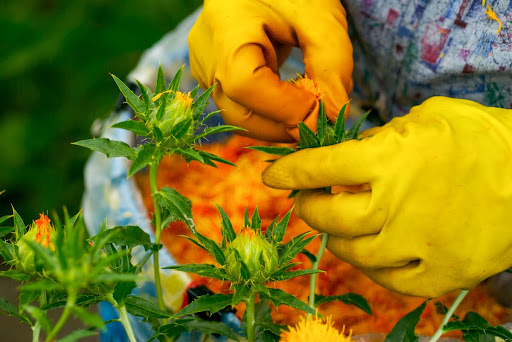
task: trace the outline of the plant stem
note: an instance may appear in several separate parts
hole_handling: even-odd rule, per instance
[[[154,207],[155,229],[155,244],[160,244],[160,239],[162,227],[161,209],[159,204],[155,196],[158,192],[157,181],[157,172],[161,159],[160,157],[158,160],[150,164],[150,183],[151,191]],[[153,254],[154,264],[153,262],[154,270],[154,274],[156,290],[159,307],[161,310],[165,310],[165,305],[163,299],[161,283],[159,261],[159,252],[155,251]]]
[[[315,262],[313,263],[312,268],[313,270],[317,270],[328,240],[329,235],[327,233],[323,233],[321,241],[321,244],[317,253]],[[315,309],[315,294],[317,274],[312,274],[310,278],[310,287],[309,302],[309,306],[313,309]],[[308,318],[311,317],[311,314],[307,314]]]
[[[246,308],[245,313],[247,328],[247,338],[248,342],[254,342],[255,340],[255,308],[257,292],[252,288],[251,288],[250,292],[249,297],[246,303]]]
[[[68,296],[64,310],[58,322],[57,323],[47,336],[45,340],[45,342],[49,342],[54,340],[60,330],[61,330],[68,319],[71,313],[72,308],[75,306],[76,298],[77,300],[77,295],[76,291],[68,292]]]
[[[118,306],[120,321],[122,324],[125,330],[127,335],[130,342],[137,342],[137,341],[135,337],[131,323],[130,323],[126,307],[125,305],[121,305],[123,306]]]
[[[41,327],[41,325],[39,321],[37,321],[35,325],[32,327],[33,335],[32,341],[35,342],[39,342]],[[41,309],[47,302],[47,295],[46,291],[42,290],[39,299],[39,305]]]
[[[440,325],[435,333],[428,342],[434,342],[438,340],[440,338],[444,331],[443,329],[444,327],[452,316],[454,312],[460,304],[469,291],[467,290],[461,290],[460,292],[453,303],[450,308],[446,313]]]

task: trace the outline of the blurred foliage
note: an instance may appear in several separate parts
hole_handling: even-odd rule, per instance
[[[0,2],[0,31],[2,35],[0,46],[0,89],[2,104],[0,111],[0,145],[2,149],[0,161],[0,190],[6,189],[6,193],[0,196],[0,215],[11,213],[11,202],[23,218],[36,218],[38,213],[60,208],[65,204],[71,212],[79,211],[83,187],[83,168],[90,152],[69,143],[91,136],[89,130],[95,119],[105,117],[114,106],[119,93],[109,73],[115,74],[122,78],[135,66],[142,52],[157,41],[203,2],[199,0],[152,0],[148,1],[126,0],[91,0],[87,1],[67,0],[21,0]]]

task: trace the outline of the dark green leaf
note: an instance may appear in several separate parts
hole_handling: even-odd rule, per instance
[[[251,221],[251,228],[256,231],[257,229],[258,231],[261,227],[261,219],[259,215],[257,207],[256,207],[253,213],[253,215]]]
[[[124,302],[127,297],[131,294],[133,289],[137,287],[137,284],[133,281],[129,281],[131,282],[120,282],[116,284],[114,288],[113,297],[119,305],[123,305]]]
[[[165,79],[161,65],[160,64],[157,73],[157,77],[155,89],[155,94],[159,94],[165,91],[166,90],[166,86],[165,83],[166,83]],[[157,103],[160,104],[160,100],[157,100]]]
[[[270,295],[267,297],[263,296],[267,299],[276,307],[280,305],[286,305],[308,313],[314,314],[315,310],[311,308],[305,303],[296,297],[283,291],[279,289],[269,288]]]
[[[10,262],[13,258],[14,248],[11,244],[7,242],[2,239],[0,239],[0,255],[4,260],[6,262]]]
[[[222,322],[203,320],[196,318],[192,319],[178,320],[175,322],[184,327],[188,331],[197,331],[202,333],[206,335],[219,334],[227,337],[233,340],[238,341],[240,340],[240,336],[236,333],[224,323]]]
[[[195,98],[196,95],[200,88],[200,87],[199,83],[198,85],[195,86],[197,87],[193,87],[195,88],[191,91],[190,96],[191,98]]]
[[[407,314],[399,320],[392,330],[386,337],[384,342],[417,342],[419,337],[415,335],[415,329],[425,308],[427,301],[425,302],[415,309]]]
[[[145,107],[144,102],[141,101],[138,96],[134,94],[132,90],[122,81],[117,77],[115,75],[111,74],[111,75],[116,83],[121,92],[124,96],[128,104],[135,112],[136,113],[144,113],[145,111]]]
[[[138,136],[147,136],[149,132],[148,131],[144,123],[140,121],[132,120],[127,120],[129,121],[124,121],[116,123],[117,124],[112,125],[112,128],[116,128],[128,130],[133,132]]]
[[[9,219],[13,217],[13,215],[7,215],[0,217],[0,224],[2,224],[8,220]]]
[[[94,295],[90,295],[82,294],[77,297],[76,304],[78,306],[88,307],[94,304],[96,304],[102,301],[103,299]],[[63,300],[59,299],[54,301],[53,301],[46,304],[45,306],[41,307],[41,309],[46,310],[54,309],[58,308],[63,307],[67,304],[65,299]]]
[[[372,110],[369,110],[360,117],[353,125],[350,129],[347,134],[347,139],[357,139],[358,137],[359,131],[362,124],[367,117],[371,111]]]
[[[219,294],[215,294],[213,295],[205,295],[201,296],[192,302],[173,316],[174,317],[180,317],[197,313],[202,312],[206,312],[215,313],[223,309],[231,304],[233,295]]]
[[[270,294],[269,289],[266,285],[259,283],[255,283],[251,285],[253,290],[254,291],[255,291],[261,295],[268,297]]]
[[[341,109],[338,115],[334,128],[334,132],[336,143],[342,142],[345,141],[346,137],[345,122],[345,114],[348,103],[345,103]]]
[[[229,242],[233,241],[236,237],[237,236],[232,226],[232,224],[229,218],[222,208],[218,205],[217,206],[222,218],[221,225],[221,230],[223,238],[228,242]]]
[[[249,216],[248,207],[246,207],[244,213],[244,228],[249,227],[250,227],[250,223]]]
[[[0,272],[0,277],[5,277],[13,279],[19,281],[26,281],[30,279],[31,277],[29,274],[12,269],[13,270],[1,271]]]
[[[495,326],[497,327],[490,326],[488,322],[482,317],[476,313],[472,312],[468,312],[462,321],[458,320],[448,323],[443,327],[443,331],[447,332],[455,330],[461,330],[465,341],[472,342],[494,342],[495,338],[493,337],[498,337],[506,341],[512,341],[512,333],[502,326]]]
[[[97,335],[97,332],[89,330],[79,329],[78,329],[63,338],[58,340],[57,342],[74,342],[78,340],[83,338]]]
[[[165,114],[166,110],[166,105],[168,100],[169,94],[168,92],[165,92],[160,95],[157,94],[154,98],[158,96],[159,97],[156,101],[157,104],[159,104],[159,107],[156,114],[156,118],[157,122],[161,122]]]
[[[292,153],[296,151],[296,149],[294,148],[286,147],[266,146],[250,146],[246,148],[248,148],[266,153],[280,156],[284,156]]]
[[[201,244],[206,247],[206,248],[210,255],[212,255],[215,259],[220,265],[225,265],[226,261],[226,258],[223,251],[222,250],[216,242],[204,236],[197,232],[196,236]]]
[[[79,141],[74,143],[73,144],[91,149],[91,150],[103,153],[109,158],[118,157],[124,157],[131,160],[135,159],[137,157],[137,153],[127,144],[123,142],[119,141],[113,141],[109,139],[105,138],[94,138],[96,139],[91,139]]]
[[[302,122],[299,122],[298,129],[299,127],[299,149],[313,148],[320,147],[320,142],[315,134],[307,125]]]
[[[17,307],[13,305],[3,298],[0,298],[0,310],[5,312],[7,315],[19,318],[22,322],[26,322],[32,326],[33,324],[32,320],[23,313],[19,311],[18,307]]]
[[[211,160],[229,165],[236,167],[237,166],[233,163],[215,155],[204,151],[198,151],[202,156],[205,160],[205,162]],[[215,166],[215,164],[214,164],[210,164],[208,165]]]
[[[74,315],[82,320],[85,324],[98,329],[102,329],[104,327],[104,323],[102,319],[99,315],[92,313],[83,308],[79,306],[75,306],[71,308]]]
[[[315,301],[316,306],[326,303],[334,301],[340,301],[348,305],[353,305],[361,309],[370,315],[372,315],[372,311],[368,303],[364,297],[358,294],[354,293],[347,293],[347,294],[331,296],[325,296],[317,294],[315,295],[316,303]]]
[[[198,120],[197,127],[200,127],[198,126],[203,125],[206,121],[207,120],[212,117],[220,113],[222,111],[220,110],[216,110],[218,111],[213,111],[203,116],[199,122]]]
[[[305,249],[302,249],[304,250],[300,253],[306,256],[310,261],[312,264],[316,262],[316,256],[312,253]]]
[[[184,149],[179,148],[175,149],[174,148],[174,153],[180,154],[180,155],[184,157],[188,164],[189,163],[194,160],[199,162],[204,163],[204,159],[201,153],[191,147]]]
[[[93,241],[101,247],[108,243],[114,244],[118,246],[127,246],[128,248],[132,248],[141,245],[147,250],[151,245],[151,241],[150,236],[139,227],[137,226],[117,226],[110,229],[105,230],[90,238],[89,240]]]
[[[130,295],[125,300],[126,309],[129,313],[135,316],[145,317],[164,318],[169,318],[172,316],[166,312],[161,310],[158,305],[144,298],[136,296]]]
[[[309,269],[306,269],[302,270],[297,270],[285,272],[281,275],[275,278],[280,281],[285,280],[301,276],[314,274],[321,273],[325,273],[324,271],[320,270]]]
[[[154,140],[158,142],[162,142],[164,139],[162,131],[157,126],[153,126],[151,129],[151,131],[153,134]]]
[[[213,85],[207,89],[204,93],[200,95],[196,101],[195,100],[192,106],[193,110],[193,118],[194,120],[198,120],[201,115],[208,104],[208,99],[213,90],[215,86],[216,85]]]
[[[19,241],[26,233],[26,227],[22,219],[15,209],[12,206],[14,221],[14,225],[16,236],[16,241]]]
[[[233,285],[234,291],[234,296],[233,294],[231,305],[234,306],[241,302],[245,302],[248,300],[250,291],[250,287],[246,286],[242,284],[235,284]]]
[[[179,88],[181,81],[183,71],[183,67],[181,67],[176,73],[174,76],[167,89],[171,91],[171,102],[174,98],[175,94],[175,92],[179,91]]]
[[[325,141],[327,137],[327,116],[325,110],[324,102],[321,100],[320,102],[317,123],[317,136],[319,140],[321,145],[323,146]]]
[[[193,122],[192,118],[187,118],[176,123],[172,128],[170,134],[175,137],[174,138],[178,140],[185,136],[189,130]]]
[[[287,198],[290,199],[296,196],[296,194],[300,191],[298,190],[292,190],[288,196]]]
[[[196,233],[195,227],[192,216],[191,203],[188,199],[180,194],[176,190],[167,187],[163,187],[155,196],[160,205],[168,210],[180,220],[184,222],[195,235]]]
[[[151,102],[147,89],[140,81],[136,80],[135,80],[137,83],[140,90],[143,101],[144,102],[145,110],[146,117],[148,117],[150,112],[151,106]],[[143,135],[145,136],[148,134],[147,133]],[[147,132],[146,128],[145,131]]]
[[[273,240],[277,243],[281,243],[283,239],[286,232],[287,227],[292,213],[292,209],[291,208],[283,218],[275,227],[274,231],[273,232]]]
[[[130,177],[151,163],[160,160],[160,156],[159,151],[154,144],[144,144],[138,152],[136,157],[131,165],[127,176]]]
[[[171,266],[163,267],[163,269],[172,269],[184,272],[194,273],[200,275],[204,277],[219,279],[223,280],[227,279],[226,277],[226,273],[220,269],[216,268],[214,265],[208,264],[186,264],[184,265],[175,265]]]
[[[280,257],[279,264],[282,265],[287,263],[291,261],[295,256],[303,251],[303,249],[318,235],[314,235],[306,238],[306,236],[311,232],[305,232],[293,238],[289,242],[282,246],[279,252]]]
[[[5,236],[10,234],[14,229],[14,227],[0,226],[0,238],[5,237]]]
[[[278,341],[281,334],[281,333],[287,329],[287,326],[269,322],[258,322],[257,324],[261,326],[262,330],[266,331],[270,331],[273,335],[277,336],[277,341]]]
[[[194,139],[196,141],[210,135],[215,134],[226,132],[245,130],[241,128],[236,126],[224,125],[220,125],[218,126],[208,127],[204,129],[204,131],[195,136]]]
[[[20,306],[30,305],[32,303],[40,296],[41,292],[39,291],[29,291],[22,289],[21,290],[19,294],[19,302]]]

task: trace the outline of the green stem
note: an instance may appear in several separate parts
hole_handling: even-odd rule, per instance
[[[111,293],[106,294],[105,299],[116,308],[119,314],[119,320],[122,324],[124,328],[130,342],[137,342],[133,330],[131,323],[129,319],[127,310],[125,304],[119,305],[119,303],[114,299],[112,291]]]
[[[39,321],[37,321],[35,325],[32,327],[33,335],[32,341],[35,342],[39,342],[40,333],[41,329],[41,326]]]
[[[435,333],[428,342],[434,342],[438,340],[444,332],[443,328],[448,322],[452,316],[454,312],[460,304],[469,291],[467,290],[461,290],[460,292],[453,303],[450,308],[445,315],[440,325]]]
[[[32,341],[35,342],[39,342],[41,327],[41,325],[39,321],[37,321],[35,325],[32,327],[33,335]],[[47,302],[47,296],[46,291],[42,290],[39,299],[39,305],[41,309]]]
[[[158,160],[150,164],[150,183],[151,191],[154,207],[155,229],[155,244],[159,244],[161,235],[162,225],[161,209],[159,204],[155,196],[158,192],[157,181],[157,172],[161,159]],[[160,274],[159,259],[159,252],[155,251],[153,254],[154,264],[153,262],[154,270],[154,274],[157,297],[159,307],[161,310],[165,310],[165,305],[163,299]]]
[[[128,313],[125,305],[121,305],[123,306],[118,306],[118,309],[120,320],[125,330],[127,335],[130,342],[137,342],[137,341],[134,334],[132,326],[129,320]]]
[[[76,305],[75,304],[77,297],[77,293],[75,292],[69,292],[64,311],[61,316],[58,322],[57,323],[47,336],[45,340],[45,342],[49,342],[54,340],[60,330],[61,330],[68,319],[71,313],[72,308]]]
[[[329,234],[324,233],[321,240],[321,244],[317,253],[315,262],[313,263],[312,268],[314,270],[318,270],[318,267],[323,254],[325,250],[329,235]],[[309,304],[310,308],[314,309],[316,308],[315,303],[315,294],[317,274],[312,274],[310,278],[310,285]],[[308,314],[308,318],[311,317],[311,314]]]
[[[249,297],[246,303],[246,309],[245,314],[247,326],[247,338],[248,342],[254,342],[255,340],[255,308],[257,292],[252,288],[251,288],[250,292]]]

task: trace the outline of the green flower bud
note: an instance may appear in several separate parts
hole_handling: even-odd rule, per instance
[[[172,101],[161,105],[165,106],[165,111],[161,120],[157,120],[157,114],[160,108],[156,108],[150,115],[150,124],[158,127],[163,134],[164,138],[166,138],[172,135],[174,127],[181,122],[192,119],[193,115],[192,105],[193,99],[190,95],[190,93],[184,93],[177,91]],[[193,125],[190,125],[185,135],[181,133],[182,137],[189,137],[193,132]],[[153,96],[153,102],[160,98],[163,93]]]
[[[279,259],[276,247],[259,234],[252,229],[246,228],[229,244],[227,253],[226,270],[227,274],[242,283],[263,283],[269,280],[270,276],[277,270]],[[239,260],[243,261],[249,270],[249,276],[245,278],[242,274],[242,267]],[[240,258],[235,255],[237,251]]]
[[[28,231],[17,243],[19,255],[19,259],[16,267],[21,271],[28,273],[35,273],[34,256],[33,249],[28,245],[27,241],[33,241],[42,245],[43,247],[48,248],[55,249],[53,241],[54,242],[56,236],[56,232],[50,222],[50,219],[45,214],[40,214],[40,218],[34,221]]]

